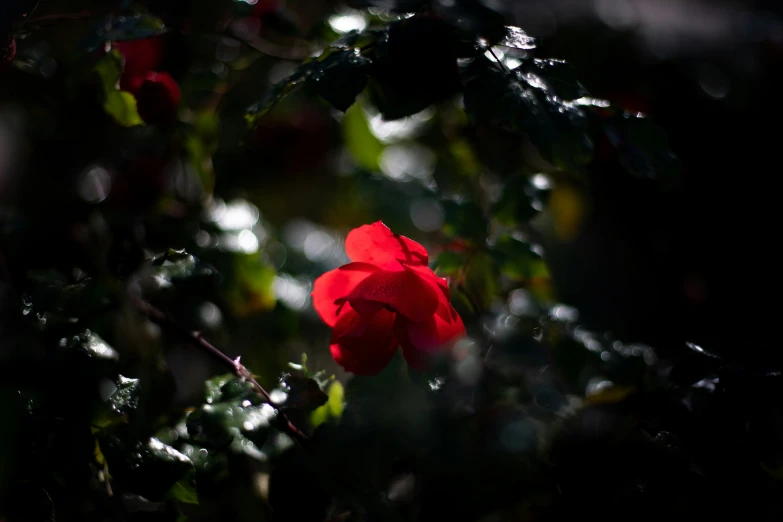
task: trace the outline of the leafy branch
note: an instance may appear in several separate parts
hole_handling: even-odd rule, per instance
[[[232,359],[215,346],[209,342],[199,333],[191,331],[173,320],[171,316],[146,301],[138,299],[135,303],[136,307],[151,320],[162,327],[174,331],[192,344],[208,353],[232,370],[236,376],[251,383],[255,391],[271,406],[275,408],[286,432],[298,443],[304,445],[309,440],[308,436],[294,425],[284,411],[273,402],[270,395],[257,381],[249,370],[240,362],[240,358]]]

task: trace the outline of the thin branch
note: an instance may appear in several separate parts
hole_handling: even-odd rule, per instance
[[[489,52],[500,66],[503,71],[508,74],[510,71],[506,66],[497,56],[492,48],[493,47],[489,47]]]
[[[202,335],[191,331],[177,323],[166,313],[143,300],[136,300],[136,307],[145,314],[148,318],[162,327],[173,330],[196,346],[207,352],[233,371],[236,376],[251,383],[255,391],[260,395],[278,412],[278,416],[286,430],[297,443],[304,444],[308,441],[307,435],[297,428],[285,413],[272,400],[270,395],[255,379],[250,371],[240,362],[240,358],[232,359],[216,347],[204,339]]]
[[[37,24],[43,22],[51,22],[63,20],[74,20],[88,18],[109,12],[108,8],[94,11],[85,10],[72,13],[68,13],[45,15],[33,18],[27,19],[25,23],[32,24]]]
[[[241,36],[235,31],[229,30],[231,37],[266,55],[285,60],[302,61],[312,57],[317,48],[311,45],[298,44],[293,46],[284,46],[265,39],[257,35],[247,38]]]

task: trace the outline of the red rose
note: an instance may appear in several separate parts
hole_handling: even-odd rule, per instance
[[[173,118],[181,98],[181,90],[177,83],[167,72],[157,72],[163,61],[163,42],[162,37],[153,37],[145,39],[115,42],[114,47],[125,57],[125,63],[120,82],[120,88],[133,94],[137,101],[137,107],[140,117],[147,123],[152,125],[162,123]]]
[[[125,41],[118,41],[113,44],[114,48],[123,55],[125,62],[120,84],[121,89],[134,92],[134,87],[138,87],[144,76],[150,71],[156,70],[161,66],[163,59],[163,39],[159,36],[149,38]]]
[[[148,72],[139,83],[138,88],[133,92],[137,101],[137,109],[140,117],[148,124],[158,124],[169,120],[176,114],[176,110],[181,98],[181,91],[177,83],[168,73]]]
[[[415,369],[426,369],[431,354],[465,333],[465,327],[460,317],[449,302],[449,288],[446,280],[435,275],[428,265],[428,255],[423,246],[407,238],[392,232],[381,221],[355,229],[348,234],[345,242],[347,255],[353,262],[324,274],[316,280],[312,294],[314,307],[324,321],[333,328],[330,350],[336,362],[352,373],[362,375],[375,375],[390,362],[399,345],[408,364]]]

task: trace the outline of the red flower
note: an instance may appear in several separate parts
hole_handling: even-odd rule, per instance
[[[133,92],[138,86],[148,72],[156,70],[160,67],[163,61],[163,46],[164,42],[161,36],[142,39],[114,42],[113,47],[124,56],[125,62],[120,84],[121,89]]]
[[[140,117],[148,124],[158,124],[169,120],[174,117],[181,98],[181,90],[177,83],[167,72],[157,72],[163,61],[163,41],[161,37],[154,37],[145,39],[115,42],[114,47],[125,57],[125,63],[119,86],[134,95],[137,101],[137,107]]]
[[[429,256],[423,246],[407,238],[392,232],[381,221],[352,230],[346,238],[346,252],[353,262],[324,274],[316,280],[312,294],[314,307],[326,324],[333,328],[330,350],[336,362],[352,373],[362,375],[374,375],[381,371],[389,362],[400,345],[407,363],[415,369],[426,369],[430,355],[465,333],[465,327],[460,317],[449,302],[449,288],[446,280],[435,275],[427,265]]]
[[[145,122],[153,125],[167,121],[174,117],[181,98],[181,91],[177,83],[168,73],[148,72],[139,83],[139,87],[134,92],[137,102],[137,109],[140,116]]]

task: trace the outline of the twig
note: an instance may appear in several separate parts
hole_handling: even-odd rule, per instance
[[[273,402],[269,394],[255,379],[250,371],[240,362],[240,358],[232,359],[216,347],[204,339],[202,335],[191,331],[177,323],[166,313],[143,300],[137,300],[136,305],[149,319],[161,326],[175,331],[194,345],[204,350],[230,368],[235,375],[251,383],[255,391],[260,395],[278,412],[278,416],[286,430],[297,443],[304,444],[308,441],[308,437],[292,423],[288,416]]]
[[[492,47],[489,47],[489,52],[500,66],[502,70],[506,73],[510,73],[510,71],[506,66],[497,56],[493,50]]]
[[[50,22],[62,20],[72,20],[88,18],[101,14],[107,13],[109,9],[103,9],[94,11],[84,10],[79,12],[45,15],[34,18],[27,19],[25,23],[34,24],[45,22]]]
[[[303,45],[301,44],[288,47],[264,39],[257,35],[247,38],[241,36],[235,31],[229,29],[230,36],[235,39],[266,55],[285,60],[302,61],[312,57],[317,48],[313,46]]]

